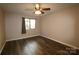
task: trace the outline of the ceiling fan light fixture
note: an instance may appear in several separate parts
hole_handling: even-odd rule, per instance
[[[41,12],[40,10],[36,10],[35,13],[36,14],[38,15],[42,13]]]

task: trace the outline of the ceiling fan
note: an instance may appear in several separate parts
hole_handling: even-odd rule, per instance
[[[39,14],[37,15],[42,14],[44,14],[46,10],[47,11],[50,11],[50,8],[44,8],[40,7],[40,4],[35,4],[34,10],[35,8],[35,14]]]

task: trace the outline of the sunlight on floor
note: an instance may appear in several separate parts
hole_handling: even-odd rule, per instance
[[[36,42],[30,42],[26,44],[24,48],[24,51],[28,51],[23,53],[27,54],[25,53],[30,54],[36,54],[36,50],[37,51],[39,46],[38,45]]]

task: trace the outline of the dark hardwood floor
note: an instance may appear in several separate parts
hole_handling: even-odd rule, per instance
[[[48,39],[40,36],[38,36],[34,37],[25,39],[21,40],[23,39],[20,40],[10,41],[7,42],[1,54],[2,55],[78,55],[79,54],[79,50],[72,49],[69,47],[56,42]]]

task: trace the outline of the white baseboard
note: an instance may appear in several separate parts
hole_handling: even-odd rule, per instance
[[[65,43],[62,42],[51,38],[43,35],[39,35],[41,36],[49,39],[62,44],[70,47],[75,49],[79,49],[79,47],[78,47]]]
[[[6,40],[2,47],[0,51],[0,55],[6,43]]]
[[[16,38],[7,40],[5,41],[9,41],[20,40],[26,38],[35,37],[36,36],[40,36],[38,35],[31,35],[33,36],[24,37]]]

